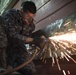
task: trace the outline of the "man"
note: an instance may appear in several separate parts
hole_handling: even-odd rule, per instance
[[[6,49],[7,66],[5,65],[8,69],[8,65],[9,66],[15,67],[20,65],[24,62],[28,60],[29,60],[29,55],[26,48],[24,44],[30,43],[33,42],[33,38],[31,38],[31,35],[33,31],[35,28],[35,26],[33,22],[34,21],[33,19],[35,16],[36,12],[36,8],[35,4],[31,1],[27,1],[23,3],[22,6],[21,10],[19,10],[11,9],[3,13],[3,14],[1,18],[1,20],[2,18],[4,22],[3,26],[1,22],[1,30],[3,27],[4,33],[3,31],[4,36],[2,34],[2,38],[3,36],[5,40],[6,39],[7,40],[3,41],[5,45],[4,50],[2,50],[3,55],[6,55],[4,54],[5,52]],[[33,74],[31,72],[33,71],[30,71],[34,68],[34,64],[32,62],[25,67],[19,70],[19,72],[23,74],[24,75],[29,75]],[[6,58],[3,58],[5,62],[6,62],[5,59]],[[1,41],[1,37],[0,39]]]

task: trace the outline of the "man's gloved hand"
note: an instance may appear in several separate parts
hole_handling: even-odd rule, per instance
[[[26,43],[30,43],[33,42],[34,39],[30,37],[29,36],[26,40]]]

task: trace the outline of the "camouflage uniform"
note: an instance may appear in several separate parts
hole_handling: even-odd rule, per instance
[[[3,18],[0,16],[0,52],[2,48],[6,48],[7,46],[7,37],[4,26],[5,22]]]
[[[5,52],[7,45],[7,37],[6,32],[4,27],[5,23],[4,19],[0,16],[0,66],[5,67],[6,67],[6,63],[5,65],[6,61],[4,58],[6,56],[4,52]]]
[[[15,67],[19,65],[28,60],[30,59],[26,56],[29,56],[30,57],[28,52],[27,51],[27,50],[24,44],[25,44],[27,43],[23,41],[27,41],[26,40],[27,37],[31,37],[32,32],[35,28],[35,26],[32,21],[29,25],[25,25],[27,24],[22,20],[22,16],[20,15],[19,10],[12,9],[7,11],[3,14],[3,17],[6,22],[6,24],[4,25],[6,32],[8,40],[8,44],[9,44],[7,48],[7,61],[8,65],[12,65],[10,66]],[[31,63],[27,65],[27,66],[20,70],[18,71],[24,74],[25,75],[26,74],[27,75],[31,75],[29,74],[30,72],[29,71],[33,69],[34,68],[35,68],[34,64],[33,63],[32,61]]]

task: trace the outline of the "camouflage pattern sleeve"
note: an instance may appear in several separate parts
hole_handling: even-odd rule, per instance
[[[27,37],[22,35],[21,33],[20,35],[20,27],[15,25],[15,23],[13,22],[12,23],[10,18],[8,21],[9,21],[9,29],[8,27],[9,31],[9,36],[14,37],[12,38],[17,38],[21,40],[26,41],[26,39]],[[12,21],[13,21],[13,20],[12,20]]]
[[[2,48],[6,48],[7,46],[7,36],[3,26],[5,23],[2,17],[0,15],[0,50],[1,52]]]
[[[22,30],[22,26],[20,22],[20,20],[16,19],[15,16],[11,15],[14,13],[15,15],[16,13],[12,11],[13,12],[9,12],[9,11],[3,14],[5,15],[3,15],[5,18],[7,24],[6,25],[8,26],[6,26],[8,30],[7,33],[9,38],[10,37],[17,38],[23,41],[27,41],[26,40],[27,37],[22,35],[20,32]],[[18,18],[19,18],[19,17],[18,16]]]

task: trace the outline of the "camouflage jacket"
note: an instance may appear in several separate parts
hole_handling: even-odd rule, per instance
[[[35,26],[33,22],[31,24],[27,25],[23,22],[22,18],[19,12],[19,10],[11,9],[3,13],[3,15],[2,15],[5,20],[6,24],[5,25],[7,35],[10,37],[16,38],[23,41],[26,41],[26,38],[32,34],[32,32],[35,28]]]

